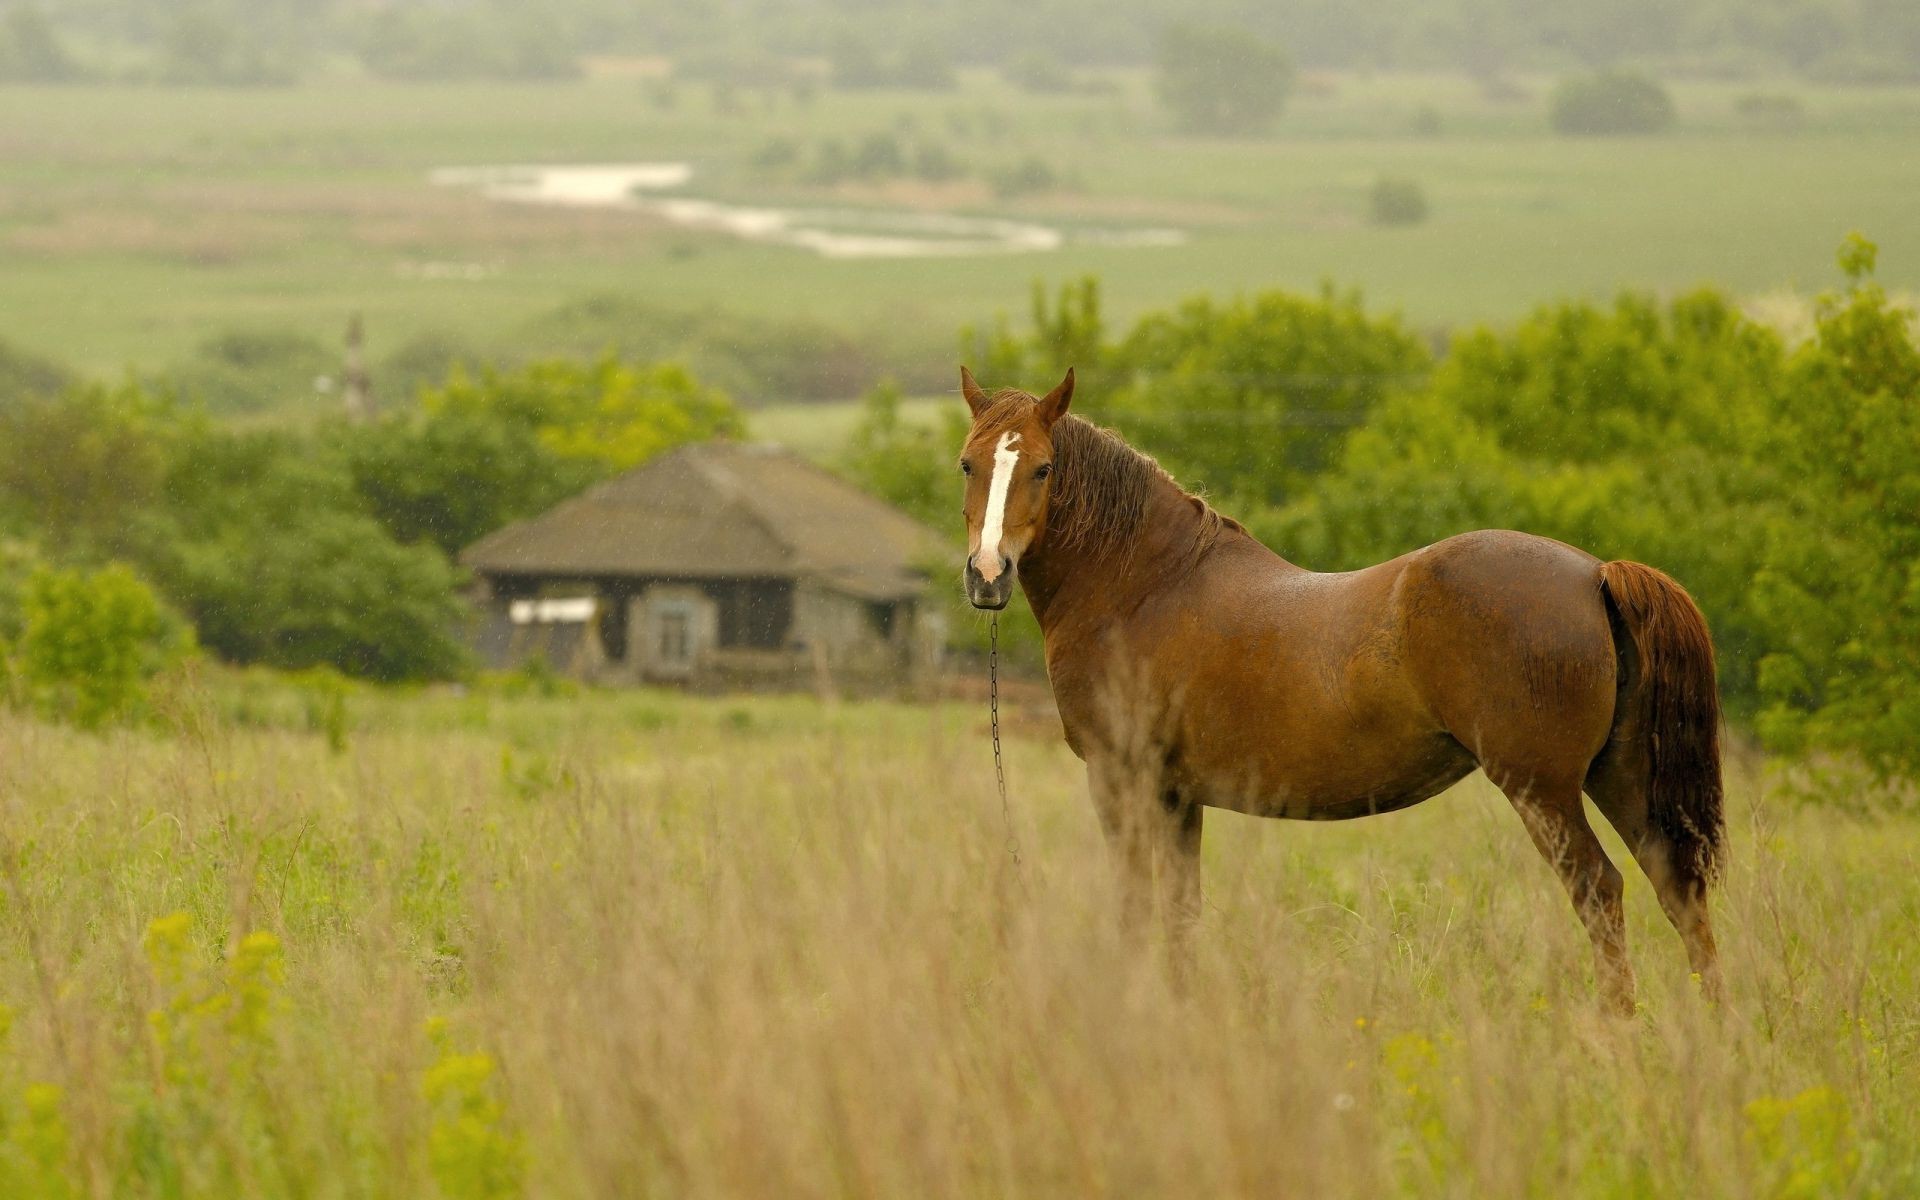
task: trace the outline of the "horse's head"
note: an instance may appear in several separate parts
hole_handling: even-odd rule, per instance
[[[1070,368],[1062,382],[1042,398],[1010,389],[990,395],[979,387],[965,366],[961,369],[962,390],[972,414],[972,425],[960,458],[960,468],[966,479],[964,511],[970,541],[964,577],[968,599],[976,608],[1000,610],[1009,602],[1020,557],[1043,535],[1046,526],[1053,453],[1051,430],[1068,409],[1074,386],[1074,374]]]

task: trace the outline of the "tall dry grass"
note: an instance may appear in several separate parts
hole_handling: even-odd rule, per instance
[[[1920,974],[1915,965],[1920,826],[1792,808],[1749,778],[1736,787],[1733,869],[1716,908],[1733,1010],[1716,1017],[1692,996],[1677,941],[1636,876],[1628,900],[1645,1009],[1631,1024],[1605,1019],[1592,1001],[1588,946],[1559,887],[1495,792],[1476,781],[1412,812],[1332,827],[1209,816],[1200,963],[1184,996],[1119,945],[1103,848],[1071,757],[1050,741],[1015,743],[1010,762],[1022,867],[1011,868],[977,713],[892,707],[611,698],[359,697],[344,755],[272,705],[201,705],[173,732],[93,736],[0,716],[0,994],[11,1020],[0,1062],[0,1191],[7,1195],[630,1195],[1889,1196],[1920,1193]]]

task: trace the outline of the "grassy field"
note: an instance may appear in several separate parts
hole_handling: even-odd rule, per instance
[[[1462,79],[1409,77],[1324,77],[1295,97],[1276,137],[1250,142],[1170,137],[1141,77],[1125,76],[1114,94],[1034,97],[972,75],[954,94],[834,93],[724,115],[691,84],[664,110],[632,79],[591,79],[566,85],[397,85],[341,80],[283,91],[0,87],[0,337],[101,374],[171,362],[220,330],[289,327],[335,342],[350,310],[367,313],[376,355],[421,332],[444,331],[490,346],[511,345],[540,314],[587,294],[613,293],[664,306],[825,321],[902,360],[950,356],[958,326],[1023,308],[1030,280],[1098,273],[1119,320],[1197,292],[1347,282],[1425,327],[1514,316],[1544,298],[1713,282],[1743,293],[1828,286],[1833,245],[1855,227],[1881,241],[1883,278],[1896,288],[1920,284],[1919,90],[1820,90],[1797,85],[1680,84],[1680,129],[1653,139],[1563,139],[1546,132],[1544,79],[1518,99],[1491,101]],[[521,210],[426,182],[430,169],[468,163],[690,160],[697,193],[736,200],[925,207],[1105,226],[1175,226],[1191,238],[1179,247],[1072,246],[1052,254],[853,262],[680,230],[629,214]],[[1003,202],[978,182],[812,190],[755,179],[745,163],[768,137],[848,138],[893,128],[938,140],[977,172],[1036,156],[1063,174],[1063,189]],[[1381,174],[1409,175],[1428,191],[1434,216],[1415,228],[1376,229],[1365,221],[1365,194]],[[1804,102],[1806,119],[1794,129],[1756,129],[1737,116],[1740,95],[1785,90]],[[1427,104],[1440,116],[1440,137],[1415,136],[1414,114]]]
[[[1199,970],[1184,997],[1117,945],[1101,843],[1071,758],[1037,719],[1010,748],[1020,869],[1006,855],[980,711],[968,708],[619,695],[355,694],[341,722],[282,684],[225,680],[169,701],[170,731],[86,735],[0,714],[4,1045],[0,1058],[0,1188],[7,1196],[471,1196],[700,1195],[1895,1196],[1920,1190],[1920,970],[1912,951],[1920,897],[1920,823],[1793,807],[1743,772],[1735,788],[1732,874],[1716,908],[1733,1004],[1716,1017],[1691,995],[1678,945],[1637,876],[1627,900],[1645,1007],[1631,1023],[1601,1018],[1591,1000],[1587,945],[1558,886],[1499,797],[1478,778],[1411,812],[1343,825],[1284,824],[1210,815]]]

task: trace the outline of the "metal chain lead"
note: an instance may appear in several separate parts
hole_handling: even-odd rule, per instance
[[[991,736],[997,785],[1002,811],[1006,850],[1016,868],[1021,864],[1021,857],[1019,843],[1012,824],[1001,744],[998,704],[997,671],[997,639],[998,629],[996,612],[990,619],[989,691]]]

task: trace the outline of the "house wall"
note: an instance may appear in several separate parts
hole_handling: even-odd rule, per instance
[[[511,666],[533,652],[557,661],[554,665],[609,679],[685,683],[718,691],[729,687],[885,689],[921,676],[938,666],[944,641],[936,609],[910,601],[879,605],[806,582],[776,579],[712,580],[623,578],[570,579],[511,576],[486,580],[476,596],[484,613],[475,642],[490,665]],[[509,599],[558,594],[594,594],[602,604],[591,651],[576,658],[570,645],[532,646],[500,626]],[[661,614],[672,607],[690,614],[691,665],[660,661]]]

